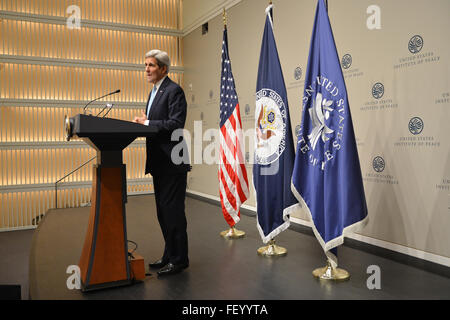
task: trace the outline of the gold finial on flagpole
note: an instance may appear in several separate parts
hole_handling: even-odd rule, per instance
[[[225,29],[227,25],[227,20],[226,15],[225,6],[223,9],[223,22]]]
[[[266,9],[266,15],[269,14],[269,15],[272,23],[273,18],[273,14],[272,12],[273,8],[272,10],[273,6],[272,1],[269,1],[269,4]]]

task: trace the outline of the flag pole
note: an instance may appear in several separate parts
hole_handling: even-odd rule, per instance
[[[233,225],[230,229],[220,232],[220,235],[225,238],[228,239],[238,239],[244,237],[246,233],[243,231],[239,230],[235,228],[235,225]],[[223,9],[223,18],[224,30],[228,29],[227,28],[227,19],[225,7]]]
[[[333,268],[330,262],[327,259],[327,266],[320,268],[315,269],[312,273],[314,277],[320,280],[345,281],[350,278],[350,274],[345,270],[340,268]]]
[[[315,269],[312,273],[314,277],[320,280],[345,281],[350,278],[350,274],[344,269],[333,267],[328,258],[327,262],[327,265],[324,267]],[[328,0],[325,0],[325,7],[328,15]]]
[[[242,238],[244,237],[246,233],[243,231],[236,229],[235,226],[234,226],[227,230],[220,232],[220,234],[223,238],[230,239],[237,239]]]
[[[224,29],[228,28],[227,27],[227,21],[225,7],[223,9],[223,19]]]
[[[287,249],[283,247],[281,247],[275,244],[275,240],[272,238],[273,239],[269,240],[268,245],[261,247],[257,250],[257,254],[261,256],[268,257],[276,257],[285,256],[287,253]],[[270,15],[270,19],[274,20],[273,19],[273,11]],[[272,5],[272,1],[269,1],[269,6]]]
[[[273,257],[284,256],[288,253],[286,248],[275,245],[275,241],[276,240],[272,239],[268,242],[267,246],[260,247],[257,251],[258,255],[266,257]]]
[[[342,243],[347,232],[357,231],[367,220],[367,207],[356,144],[348,102],[347,92],[328,14],[328,0],[318,0],[316,8],[316,12],[311,39],[306,78],[304,89],[305,94],[310,87],[317,91],[316,99],[307,97],[303,104],[301,127],[311,126],[312,130],[306,139],[309,130],[301,133],[298,140],[303,142],[298,144],[292,177],[292,189],[296,197],[304,206],[312,222],[312,228],[324,251],[327,258],[326,266],[313,270],[312,274],[317,280],[332,281],[344,281],[350,279],[350,273],[337,267],[337,247]],[[342,121],[348,121],[345,125],[346,131],[341,131],[347,138],[340,146],[340,153],[335,153],[330,157],[326,157],[321,169],[311,164],[310,158],[320,158],[320,147],[314,150],[321,132],[324,143],[324,134],[331,134],[337,129],[335,124],[338,117]],[[339,89],[335,96],[314,81],[324,74],[327,74],[327,79],[333,79],[332,83]],[[336,113],[330,114],[325,109],[335,102],[339,101],[346,118]],[[317,117],[323,117],[323,112],[327,113],[326,118],[330,117],[329,122],[322,127],[317,125]],[[338,137],[335,135],[327,137],[331,146]],[[323,106],[323,110],[315,110],[316,101]],[[324,168],[326,162],[332,159],[336,162]],[[324,59],[319,59],[326,56],[326,64]],[[330,195],[330,190],[336,191]],[[339,190],[334,190],[337,185]]]
[[[325,267],[315,269],[312,273],[314,277],[320,280],[344,281],[349,280],[350,276],[349,272],[343,269],[337,267],[337,261],[331,256],[337,256],[337,252],[338,248],[336,247],[331,249],[327,255],[327,263]]]

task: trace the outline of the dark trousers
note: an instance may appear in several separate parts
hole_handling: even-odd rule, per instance
[[[153,182],[154,186],[158,220],[160,225],[165,242],[165,247],[162,259],[168,263],[179,264],[185,264],[189,262],[188,257],[188,248],[187,223],[185,213],[185,201],[187,177],[187,173],[181,173],[181,174],[153,176]]]

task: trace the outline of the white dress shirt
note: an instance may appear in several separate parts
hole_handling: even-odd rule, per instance
[[[155,98],[154,98],[155,100],[158,91],[162,83],[167,76],[166,74],[164,77],[157,82],[154,86],[155,89],[156,87]],[[149,120],[146,120],[144,123],[144,125],[149,125]],[[145,110],[149,110],[150,113],[150,110],[148,109],[152,107],[148,105],[147,104],[147,109]],[[150,104],[150,99],[149,102]],[[152,101],[154,102],[154,100]]]

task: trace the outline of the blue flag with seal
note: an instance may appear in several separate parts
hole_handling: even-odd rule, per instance
[[[343,243],[345,233],[353,232],[362,227],[368,220],[367,209],[359,161],[346,88],[326,8],[323,0],[318,0],[310,47],[304,91],[301,127],[298,134],[297,149],[292,179],[292,191],[311,217],[314,233],[322,247],[332,267],[337,267],[337,246]]]
[[[260,55],[256,90],[255,127],[255,146],[253,172],[253,180],[256,193],[257,217],[257,227],[264,243],[268,242],[281,232],[289,227],[290,223],[289,217],[299,206],[298,202],[293,195],[290,187],[294,158],[294,147],[290,121],[286,90],[273,32],[271,15],[272,5],[269,5],[266,10],[266,20]]]

